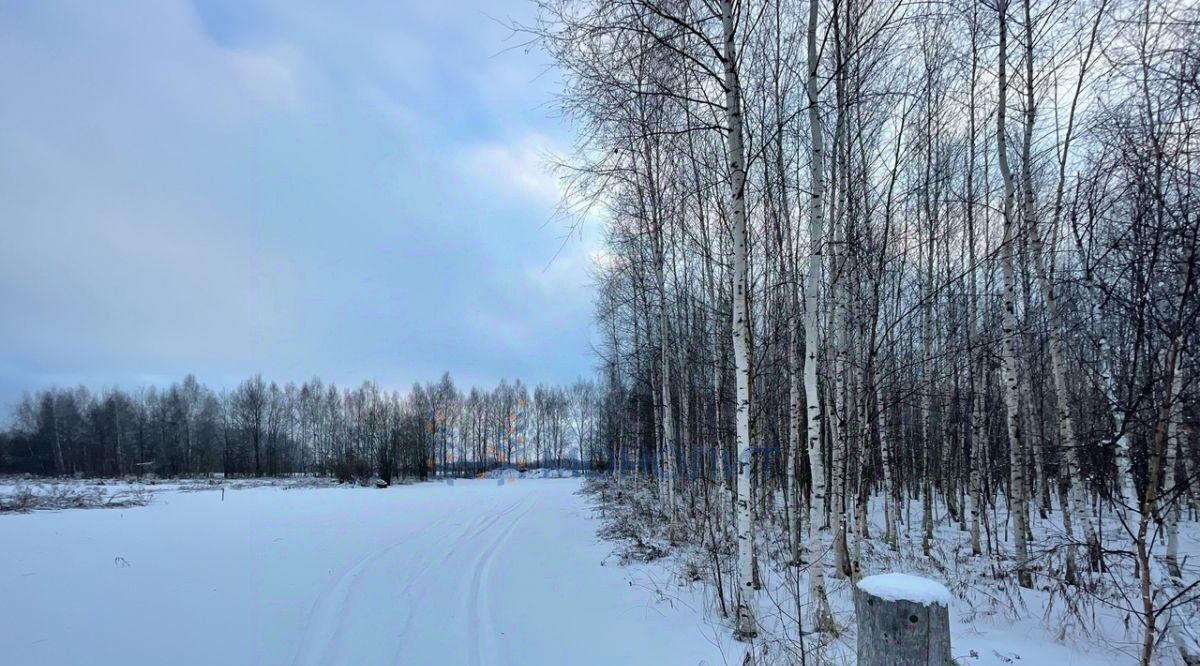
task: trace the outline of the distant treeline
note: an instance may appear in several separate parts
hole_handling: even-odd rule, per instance
[[[531,393],[523,383],[501,381],[495,389],[459,391],[447,373],[438,383],[415,384],[409,392],[387,391],[370,382],[349,389],[315,380],[280,385],[256,375],[231,390],[214,391],[190,375],[166,388],[150,386],[129,391],[121,389],[52,388],[25,395],[15,409],[8,429],[0,432],[0,473],[57,476],[113,477],[153,474],[168,477],[222,474],[229,476],[278,476],[304,474],[350,479],[378,476],[384,479],[471,475],[500,466],[606,466],[607,454],[601,450],[598,392],[592,382],[581,380],[567,387],[538,385]]]

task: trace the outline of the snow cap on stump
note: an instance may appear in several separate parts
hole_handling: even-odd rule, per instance
[[[866,577],[860,580],[856,587],[868,594],[887,601],[908,601],[924,605],[939,604],[947,608],[951,600],[951,594],[945,586],[935,581],[920,577],[901,573],[886,573]]]
[[[858,623],[857,658],[859,666],[948,666],[953,664],[950,654],[949,607],[951,596],[949,590],[938,582],[907,574],[889,573],[867,577],[859,581],[854,590],[855,609]]]

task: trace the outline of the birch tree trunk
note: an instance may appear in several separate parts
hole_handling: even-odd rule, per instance
[[[1008,0],[999,0],[997,4],[999,37],[998,72],[997,139],[998,160],[1004,186],[1003,225],[1004,232],[1001,259],[1003,285],[1002,364],[1010,461],[1010,511],[1014,524],[1015,562],[1018,584],[1023,587],[1032,587],[1032,578],[1028,568],[1027,522],[1028,518],[1025,466],[1023,458],[1020,405],[1021,401],[1015,344],[1017,333],[1014,255],[1016,239],[1013,205],[1015,196],[1015,189],[1007,155],[1006,123],[1007,87],[1007,14]]]
[[[1022,144],[1022,182],[1024,227],[1029,235],[1035,275],[1049,329],[1048,349],[1050,360],[1060,447],[1062,447],[1068,485],[1066,490],[1070,512],[1082,527],[1086,538],[1091,568],[1097,570],[1099,562],[1099,546],[1080,488],[1082,481],[1079,475],[1078,445],[1069,404],[1070,398],[1065,376],[1062,326],[1056,291],[1051,283],[1036,209],[1032,172],[1032,138],[1036,116],[1033,73],[1033,34],[1029,0],[1024,0],[1023,4],[1026,29],[1025,50],[1025,123]],[[1069,537],[1072,522],[1070,517],[1064,515],[1064,524]],[[1071,557],[1068,552],[1068,572],[1072,569]],[[1063,505],[1064,513],[1069,507]]]
[[[708,334],[712,357],[711,385],[713,408],[713,456],[715,460],[715,476],[721,490],[728,495],[729,483],[726,467],[727,460],[722,433],[723,415],[722,380],[723,362],[719,310],[721,294],[714,267],[717,262],[714,256],[720,254],[720,247],[713,247],[720,243],[721,234],[716,234],[715,238],[709,238],[709,224],[703,199],[698,197],[697,202],[701,242],[708,256],[704,264],[705,289],[712,303],[713,312],[706,319],[709,327]],[[703,191],[700,179],[700,168],[697,160],[693,133],[687,133],[688,158],[692,168],[693,182],[697,193]]]
[[[972,555],[981,555],[980,524],[982,493],[981,473],[984,468],[987,429],[984,419],[984,392],[982,388],[984,369],[982,355],[975,348],[981,337],[979,318],[977,311],[978,291],[976,275],[973,269],[969,276],[969,296],[967,300],[968,378],[970,389],[971,466],[970,473],[970,534]],[[970,266],[974,268],[976,264],[976,245],[974,193],[975,149],[975,80],[977,64],[976,32],[972,30],[972,51],[970,104],[968,169],[966,176],[967,199],[966,203],[967,245],[967,255]]]
[[[1179,427],[1183,417],[1182,402],[1179,397],[1183,387],[1182,372],[1184,355],[1182,351],[1177,355],[1171,389],[1172,403],[1167,429],[1165,463],[1162,495],[1165,505],[1162,509],[1162,518],[1166,539],[1165,562],[1169,576],[1178,580],[1182,574],[1179,564],[1178,551],[1179,538],[1178,531],[1178,518],[1183,498],[1175,497],[1176,491],[1175,484],[1177,460],[1177,451],[1182,445]]]
[[[736,635],[743,640],[756,637],[757,631],[754,607],[755,589],[754,585],[752,493],[752,456],[750,430],[750,405],[751,397],[750,352],[751,322],[748,304],[748,236],[744,197],[746,175],[740,93],[737,69],[733,0],[722,0],[720,7],[722,12],[725,115],[728,134],[728,169],[732,190],[733,292],[733,337],[736,383],[736,436],[738,452],[737,463],[737,531],[739,588]]]
[[[785,119],[785,93],[787,86],[781,79],[784,62],[782,54],[782,31],[777,29],[774,42],[775,51],[773,60],[772,85],[774,108],[774,169],[779,188],[779,206],[776,213],[781,277],[789,282],[784,308],[787,325],[787,348],[786,352],[788,396],[787,409],[787,450],[784,465],[784,505],[790,562],[795,566],[801,563],[801,549],[799,509],[799,485],[797,471],[800,450],[803,445],[801,430],[803,415],[801,404],[801,361],[798,347],[800,338],[799,265],[796,234],[793,228],[786,165],[784,155],[784,140],[787,123]],[[780,21],[781,6],[775,5],[775,21]],[[767,166],[764,159],[764,180],[770,181]]]
[[[922,485],[922,552],[928,558],[931,554],[933,536],[932,491],[933,463],[936,444],[931,433],[931,395],[934,386],[933,377],[933,338],[934,332],[932,307],[934,296],[934,250],[933,245],[936,229],[932,228],[933,220],[929,219],[931,226],[929,237],[929,246],[925,252],[926,272],[924,301],[922,305],[922,381],[924,385],[921,392],[920,407],[920,425],[924,465]],[[926,209],[928,213],[929,206],[927,202]],[[932,162],[932,154],[928,157]]]
[[[825,512],[826,492],[823,463],[821,457],[821,406],[817,375],[819,282],[823,255],[824,173],[824,125],[819,105],[817,80],[818,66],[817,31],[819,0],[810,0],[807,34],[808,75],[806,84],[811,140],[809,223],[809,255],[806,278],[804,323],[805,335],[804,387],[807,406],[807,446],[812,485],[808,521],[807,561],[809,565],[810,600],[815,606],[815,625],[820,629],[833,629],[833,621],[824,583],[825,551],[822,535]]]
[[[652,180],[650,195],[653,207],[652,214],[655,219],[656,255],[655,267],[659,302],[659,321],[661,370],[662,432],[661,468],[664,476],[667,498],[667,514],[671,523],[671,534],[673,538],[676,518],[675,472],[675,455],[676,451],[675,438],[676,430],[671,397],[671,361],[672,353],[670,332],[668,322],[665,271],[665,243],[662,214],[657,205],[657,188]],[[648,173],[653,174],[653,165],[648,158],[646,167]]]
[[[1159,490],[1161,478],[1164,472],[1164,454],[1168,444],[1168,433],[1178,384],[1175,380],[1182,355],[1183,335],[1178,335],[1171,342],[1165,362],[1167,385],[1158,409],[1159,414],[1148,453],[1146,487],[1142,498],[1140,515],[1134,543],[1136,552],[1139,580],[1139,589],[1142,607],[1143,638],[1139,663],[1143,666],[1149,666],[1152,662],[1153,648],[1156,638],[1158,613],[1155,608],[1155,596],[1161,583],[1151,551],[1152,543],[1148,533],[1150,525],[1162,496]]]

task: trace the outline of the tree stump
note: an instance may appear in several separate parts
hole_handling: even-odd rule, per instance
[[[858,623],[857,658],[858,666],[950,666],[954,663],[951,658],[948,608],[951,594],[943,585],[934,581],[904,574],[890,573],[863,578],[854,588],[855,609]]]

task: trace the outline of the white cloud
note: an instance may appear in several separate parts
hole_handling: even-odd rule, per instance
[[[165,1],[148,3],[39,3],[31,16],[0,16],[0,89],[21,92],[0,106],[0,223],[5,241],[0,244],[0,298],[19,325],[0,330],[0,345],[13,354],[71,368],[102,361],[125,364],[128,371],[189,357],[196,362],[252,358],[286,321],[287,268],[252,241],[253,229],[231,215],[215,191],[222,186],[219,165],[229,160],[229,137],[253,130],[269,111],[293,107],[301,102],[297,56],[286,48],[229,49],[207,39],[187,4]],[[39,33],[22,22],[46,24]]]
[[[477,182],[490,189],[492,193],[515,199],[522,199],[532,204],[550,209],[559,203],[562,194],[557,178],[548,167],[553,145],[547,137],[538,133],[528,132],[506,142],[490,141],[469,146],[461,152],[460,163],[469,182]]]
[[[521,54],[490,59],[503,45],[486,13],[504,15],[491,3],[467,2],[451,10],[436,3],[379,2],[337,7],[298,0],[265,0],[242,15],[200,17],[182,0],[63,0],[0,6],[0,90],[17,91],[0,103],[0,298],[13,325],[0,330],[0,393],[49,381],[131,381],[192,371],[234,377],[256,371],[283,379],[316,374],[353,379],[431,378],[444,369],[494,377],[515,372],[573,376],[585,365],[591,301],[587,291],[588,242],[571,239],[557,257],[563,227],[551,217],[562,192],[545,159],[560,147],[536,86],[519,86],[537,77],[536,63],[523,74]]]
[[[271,107],[296,107],[301,101],[301,87],[298,72],[301,66],[299,53],[293,48],[286,46],[279,46],[269,49],[251,49],[228,50],[222,54],[249,97],[257,99],[264,104]]]

